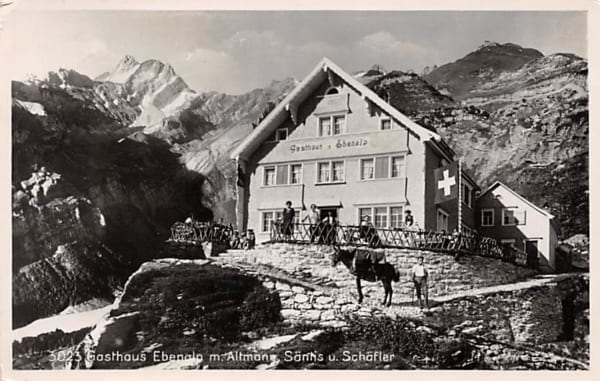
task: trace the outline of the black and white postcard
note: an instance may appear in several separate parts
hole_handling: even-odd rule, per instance
[[[147,372],[187,370],[190,378],[202,370],[270,370],[265,374],[281,377],[285,370],[379,371],[383,377],[402,377],[418,370],[432,377],[458,376],[446,370],[489,371],[499,376],[519,369],[525,377],[551,370],[574,377],[590,377],[591,310],[590,287],[590,187],[593,164],[590,155],[590,76],[593,40],[589,29],[598,10],[594,2],[551,3],[545,8],[514,8],[496,2],[496,8],[479,9],[460,4],[427,9],[424,4],[324,4],[286,9],[280,4],[193,4],[33,1],[1,3],[2,69],[6,93],[2,105],[11,206],[7,205],[3,287],[2,371],[8,379],[47,378],[55,371],[80,377],[112,369],[127,377]]]

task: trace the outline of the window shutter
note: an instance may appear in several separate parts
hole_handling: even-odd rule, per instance
[[[379,157],[375,159],[375,178],[387,178],[389,175],[389,158],[387,157]]]
[[[276,180],[276,184],[280,185],[281,184],[287,184],[288,182],[288,166],[286,165],[278,165],[277,168]]]

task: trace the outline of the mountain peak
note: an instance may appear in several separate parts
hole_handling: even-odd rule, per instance
[[[501,45],[500,43],[492,41],[486,40],[479,46],[478,50],[480,50],[484,48],[491,47],[496,47]]]
[[[133,66],[138,64],[138,62],[133,56],[129,55],[125,55],[119,62],[117,66]]]
[[[531,48],[525,48],[513,43],[500,43],[486,40],[478,49],[453,62],[441,66],[425,74],[425,79],[439,90],[448,91],[455,99],[459,99],[480,84],[489,81],[504,72],[510,72],[519,69],[529,63],[545,56],[539,51]]]
[[[104,73],[100,76],[95,79],[99,80],[117,83],[122,83],[126,82],[129,78],[137,69],[140,65],[134,57],[130,55],[125,55],[117,64],[113,70],[108,73]]]
[[[59,68],[58,72],[50,71],[48,74],[48,83],[54,86],[62,87],[64,88],[68,86],[85,87],[89,88],[93,86],[93,82],[87,75],[81,74],[74,70],[69,69]]]
[[[486,40],[478,48],[478,49],[471,53],[492,52],[502,54],[514,54],[518,55],[531,56],[537,58],[541,57],[544,55],[536,49],[528,48],[524,48],[518,44],[510,43],[500,43],[492,41]]]

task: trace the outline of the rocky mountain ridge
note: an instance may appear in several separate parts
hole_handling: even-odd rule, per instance
[[[424,79],[444,93],[449,95],[459,100],[468,96],[470,91],[478,88],[501,73],[517,70],[527,63],[543,57],[542,53],[534,49],[526,48],[510,43],[501,44],[496,42],[485,41],[478,49],[455,61],[438,67],[424,75]]]
[[[440,133],[446,142],[454,149],[466,168],[484,189],[496,180],[501,180],[538,205],[547,205],[556,216],[562,228],[562,235],[567,237],[578,232],[587,233],[589,224],[588,169],[589,126],[588,113],[587,61],[572,54],[554,54],[546,56],[533,49],[526,49],[514,44],[487,43],[461,59],[433,70],[423,77],[399,72],[377,73],[362,81],[385,99],[419,123]],[[561,189],[551,193],[549,189]]]
[[[152,258],[159,252],[173,222],[194,214],[195,218],[210,219],[233,194],[224,190],[228,183],[224,175],[229,153],[236,142],[252,130],[252,123],[290,87],[291,81],[276,82],[270,87],[239,96],[210,93],[197,96],[169,66],[152,60],[137,64],[134,59],[126,57],[113,72],[101,77],[106,81],[97,81],[71,70],[59,69],[43,81],[13,82],[12,130],[13,134],[13,286],[18,290],[13,297],[13,327],[20,327],[36,319],[57,313],[68,306],[93,297],[103,297],[122,282],[141,262]],[[162,110],[153,126],[135,124],[156,109]],[[186,99],[181,105],[174,107],[181,99]]]
[[[228,154],[275,104],[298,83],[292,79],[272,82],[269,86],[236,96],[214,92],[198,93],[190,89],[169,65],[151,59],[140,63],[128,55],[111,71],[94,79],[65,68],[49,74],[48,80],[13,84],[13,224],[14,228],[13,279],[24,293],[13,301],[15,310],[26,311],[14,323],[18,326],[56,311],[47,302],[62,307],[80,299],[60,292],[51,298],[34,291],[51,281],[42,274],[52,267],[67,290],[94,275],[95,258],[110,259],[103,268],[122,268],[125,276],[144,260],[151,259],[169,233],[169,225],[190,215],[233,221],[236,172]],[[483,188],[498,178],[540,206],[547,204],[563,225],[563,236],[588,232],[588,130],[587,61],[570,54],[544,55],[512,44],[487,44],[456,62],[431,69],[425,76],[397,71],[370,70],[356,76],[384,99],[422,125],[440,132]],[[105,290],[123,278],[102,273],[94,289]],[[73,277],[69,265],[82,276]],[[93,297],[93,290],[81,294]]]

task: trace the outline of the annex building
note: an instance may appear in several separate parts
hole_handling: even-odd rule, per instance
[[[529,255],[536,254],[541,268],[556,269],[556,263],[555,250],[558,244],[556,220],[553,215],[546,210],[535,205],[501,182],[497,181],[480,194],[476,202],[478,213],[480,217],[477,222],[477,229],[482,235],[494,238],[504,245],[512,245],[524,251]]]
[[[476,203],[480,188],[464,171],[444,172],[440,178],[439,169],[457,162],[456,155],[437,133],[415,123],[329,59],[324,58],[297,87],[278,104],[231,154],[238,168],[238,179],[236,209],[236,223],[239,230],[254,229],[258,243],[269,240],[271,223],[280,217],[286,201],[291,201],[298,221],[303,217],[301,211],[316,203],[324,219],[330,212],[343,225],[357,225],[363,216],[368,215],[376,228],[401,228],[405,211],[410,210],[418,227],[431,231],[470,231],[479,227],[480,216]],[[458,197],[445,201],[439,198],[439,191],[456,191],[459,183],[462,221],[458,224]]]

